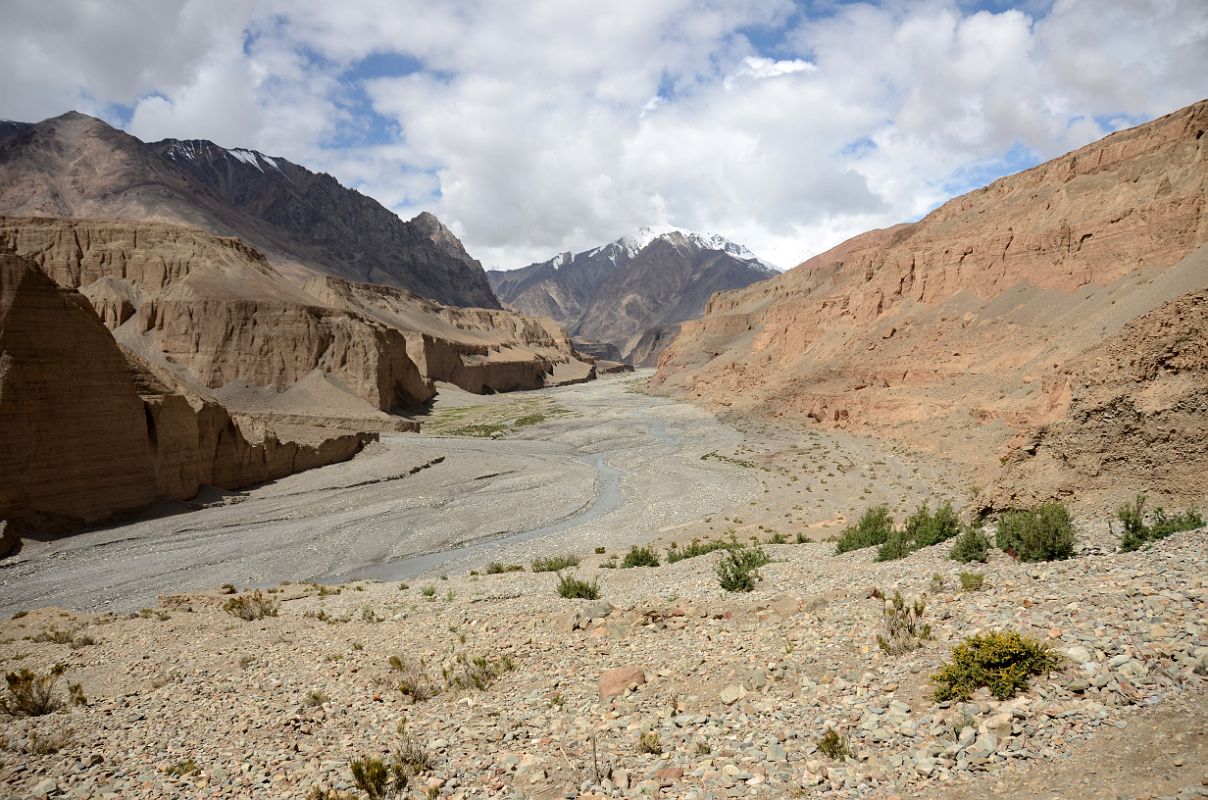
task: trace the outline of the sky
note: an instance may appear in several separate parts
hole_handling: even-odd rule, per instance
[[[885,0],[877,2],[754,0],[74,0],[69,8],[42,0],[0,0],[5,23],[0,34],[0,118],[34,122],[74,109],[100,117],[142,139],[209,138],[226,147],[248,147],[329,173],[407,218],[427,209],[439,216],[485,266],[510,268],[610,241],[641,227],[668,225],[721,234],[788,268],[862,231],[917,218],[946,199],[1133,125],[1208,97],[1208,3],[1203,0]]]

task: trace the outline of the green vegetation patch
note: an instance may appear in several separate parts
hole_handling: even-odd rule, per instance
[[[1120,548],[1123,553],[1137,550],[1149,543],[1160,540],[1178,532],[1197,529],[1205,526],[1205,520],[1198,510],[1192,509],[1179,514],[1169,515],[1159,506],[1147,515],[1145,511],[1146,496],[1138,495],[1133,502],[1123,505],[1117,509],[1117,517],[1122,525],[1120,537]]]
[[[1012,510],[1003,514],[997,523],[996,543],[999,548],[1022,562],[1033,562],[1069,559],[1073,554],[1075,531],[1068,509],[1061,503],[1055,501],[1038,505],[1026,510]]]
[[[935,688],[933,696],[937,702],[954,700],[969,701],[978,688],[987,687],[992,695],[999,700],[1006,700],[1027,689],[1030,677],[1044,674],[1058,665],[1058,657],[1043,644],[1013,631],[1002,631],[970,636],[954,648],[950,661],[944,664],[931,678]]]

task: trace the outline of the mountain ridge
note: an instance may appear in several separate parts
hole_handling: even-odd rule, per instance
[[[89,115],[71,112],[42,122],[0,126],[0,213],[16,216],[47,216],[169,222],[199,228],[219,236],[237,236],[270,256],[279,271],[300,282],[326,273],[358,282],[391,284],[452,306],[500,308],[480,264],[470,256],[452,233],[428,213],[406,222],[371,198],[340,184],[333,176],[245,148],[224,148],[207,140],[162,140],[148,144]]]
[[[552,317],[577,338],[614,345],[629,359],[636,345],[650,328],[671,326],[700,314],[709,296],[715,291],[742,287],[779,273],[754,255],[749,249],[715,234],[702,234],[668,226],[643,228],[612,241],[577,253],[565,252],[516,270],[490,270],[487,275],[496,291],[508,306],[525,313]]]

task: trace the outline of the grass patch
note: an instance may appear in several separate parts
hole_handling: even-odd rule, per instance
[[[951,659],[930,677],[935,687],[933,698],[939,702],[956,700],[968,702],[978,688],[987,687],[992,695],[999,700],[1005,700],[1026,689],[1030,677],[1044,674],[1058,665],[1058,657],[1043,644],[1013,631],[1001,631],[968,637],[954,648]]]
[[[446,667],[443,672],[446,685],[449,689],[465,690],[470,689],[485,691],[500,676],[515,669],[515,664],[511,657],[506,655],[494,659],[483,656],[469,657],[461,653],[450,667]]]
[[[406,697],[414,702],[422,702],[430,699],[440,694],[440,687],[427,672],[422,662],[418,662],[398,656],[390,656],[388,663],[392,671],[398,673],[398,690]]]
[[[485,574],[489,575],[502,574],[512,572],[524,572],[524,566],[520,564],[506,564],[496,561],[488,564],[485,569]]]
[[[980,591],[984,585],[984,575],[981,573],[967,572],[961,572],[959,575],[961,590],[965,592]]]
[[[661,566],[657,552],[651,547],[639,547],[635,545],[631,547],[621,562],[621,568],[650,567],[656,567]]]
[[[167,766],[164,771],[168,776],[179,779],[199,772],[200,768],[192,758]]]
[[[709,554],[718,550],[729,549],[738,546],[736,541],[715,540],[704,542],[694,538],[688,545],[681,547],[673,546],[667,550],[666,559],[668,563],[676,563],[680,561]]]
[[[564,574],[558,573],[559,581],[556,589],[560,597],[571,599],[578,599],[597,600],[600,595],[598,582],[595,578],[590,582],[579,579],[571,574]]]
[[[661,743],[657,732],[653,731],[646,731],[640,735],[637,748],[640,753],[655,755],[661,755],[663,751]]]
[[[579,565],[579,558],[572,555],[559,555],[555,556],[533,559],[531,566],[531,571],[535,573],[548,572],[558,572]]]

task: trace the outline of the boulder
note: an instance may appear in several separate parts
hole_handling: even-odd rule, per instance
[[[599,676],[599,694],[602,700],[623,694],[630,688],[646,683],[646,677],[641,669],[634,667],[625,667],[606,671]]]

